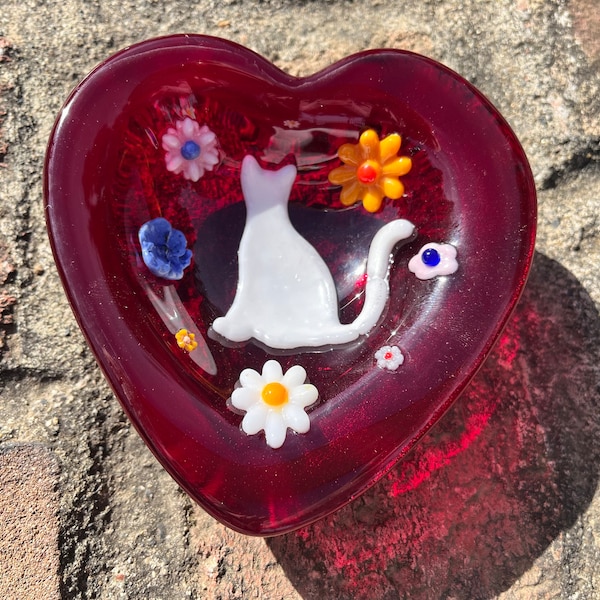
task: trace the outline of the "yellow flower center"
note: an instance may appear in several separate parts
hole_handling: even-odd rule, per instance
[[[365,185],[373,184],[378,178],[381,172],[381,168],[378,162],[373,160],[366,160],[358,167],[356,176],[359,182]]]
[[[280,407],[288,402],[288,392],[286,387],[282,384],[278,382],[271,382],[264,386],[261,393],[262,399],[267,405],[275,407]]]

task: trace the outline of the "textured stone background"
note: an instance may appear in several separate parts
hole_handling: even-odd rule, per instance
[[[190,598],[341,599],[477,599],[600,598],[600,409],[600,277],[600,6],[596,0],[315,1],[235,0],[160,3],[156,0],[63,0],[57,1],[3,0],[0,18],[0,596],[8,600],[74,598],[177,600]],[[194,506],[163,471],[132,430],[91,358],[62,292],[46,238],[42,204],[42,171],[45,146],[54,118],[71,88],[98,62],[127,44],[174,32],[207,33],[233,39],[261,53],[292,74],[308,74],[348,54],[371,47],[399,47],[424,53],[461,73],[485,93],[512,124],[530,159],[539,192],[539,235],[534,267],[524,296],[499,345],[470,388],[402,465],[350,506],[304,530],[269,540],[243,537],[224,528]]]

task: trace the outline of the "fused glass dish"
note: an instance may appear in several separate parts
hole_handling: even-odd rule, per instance
[[[471,379],[497,339],[524,287],[533,252],[536,215],[535,189],[525,154],[508,125],[486,98],[457,74],[428,58],[397,50],[376,50],[353,55],[310,77],[290,77],[250,50],[217,38],[181,35],[147,41],[120,52],[96,68],[71,94],[58,118],[49,143],[45,176],[45,201],[48,229],[58,269],[73,310],[94,354],[132,423],[160,462],[193,499],[224,524],[247,534],[274,535],[301,527],[341,507],[381,477],[438,420]]]

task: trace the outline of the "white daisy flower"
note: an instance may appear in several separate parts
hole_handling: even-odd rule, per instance
[[[397,346],[384,346],[375,353],[374,357],[377,362],[377,366],[383,369],[387,369],[391,371],[397,370],[399,366],[403,364],[404,360],[404,356]]]
[[[306,370],[298,365],[292,366],[284,375],[280,364],[274,360],[269,360],[264,365],[261,374],[252,369],[244,369],[239,377],[240,387],[234,390],[231,397],[233,407],[246,412],[241,425],[244,432],[249,435],[253,435],[264,429],[267,443],[272,448],[280,448],[285,440],[288,427],[298,433],[307,433],[310,428],[310,420],[304,409],[317,401],[318,391],[314,385],[305,383],[306,377]]]
[[[457,251],[455,247],[449,244],[428,243],[422,247],[418,254],[411,259],[408,264],[409,270],[415,274],[418,278],[423,280],[430,279],[437,276],[453,274],[458,268],[458,263],[456,259]]]
[[[174,128],[170,127],[162,138],[162,147],[166,151],[165,159],[166,169],[176,174],[183,173],[184,178],[196,182],[204,175],[205,171],[211,171],[219,161],[219,155],[216,135],[205,125],[201,126],[193,119],[187,117],[182,121],[177,121]]]

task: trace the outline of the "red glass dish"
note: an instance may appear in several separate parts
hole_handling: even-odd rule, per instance
[[[58,269],[79,324],[123,408],[156,457],[192,498],[223,523],[246,534],[271,535],[293,530],[338,509],[381,477],[440,417],[471,379],[498,337],[524,287],[533,252],[536,216],[535,188],[526,158],[509,126],[485,97],[458,75],[428,58],[397,50],[370,51],[351,56],[308,78],[293,78],[254,53],[231,42],[202,36],[174,36],[144,42],[118,53],[95,69],[72,93],[55,123],[46,158],[45,198],[48,229]],[[342,322],[352,322],[364,303],[364,263],[373,234],[387,221],[408,218],[417,228],[417,237],[396,249],[389,277],[391,295],[379,324],[367,335],[344,347],[275,351],[259,343],[227,344],[210,333],[213,320],[226,313],[235,295],[238,272],[237,252],[246,216],[240,184],[240,163],[245,155],[253,155],[266,170],[294,163],[299,171],[288,204],[291,222],[327,263],[336,284]],[[274,357],[285,369],[301,364],[320,393],[317,403],[307,409],[312,427],[304,434],[289,433],[280,449],[267,446],[263,435],[246,435],[228,401],[243,368],[257,369]],[[341,164],[336,151],[343,143],[356,143],[361,132],[371,127],[382,137],[394,132],[402,136],[401,154],[411,157],[413,167],[402,179],[406,193],[397,200],[385,199],[381,210],[369,214],[359,203],[346,209],[339,201],[340,188],[328,182],[328,172]],[[209,126],[219,139],[219,164],[195,182],[166,170],[162,136],[187,116]],[[144,223],[161,215],[184,233],[194,256],[182,279],[170,282],[152,274],[143,262],[137,233]],[[455,274],[422,281],[407,269],[407,262],[429,242],[452,244],[458,251],[459,269]],[[391,342],[402,350],[405,361],[394,373],[378,367],[374,353]],[[175,322],[189,324],[200,344],[193,352],[182,351],[173,333]]]

